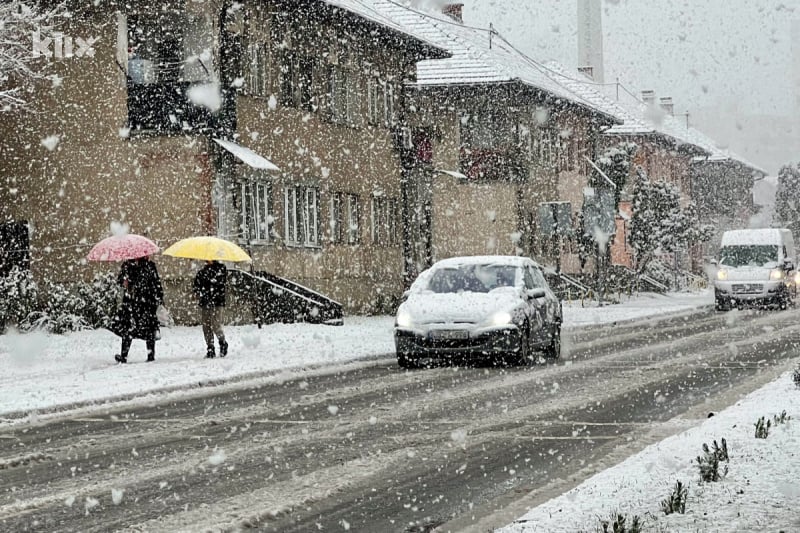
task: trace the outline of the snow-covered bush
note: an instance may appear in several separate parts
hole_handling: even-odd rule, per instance
[[[38,287],[29,271],[15,268],[11,270],[7,276],[0,278],[0,333],[4,330],[6,325],[20,325],[24,323],[30,314],[36,310],[38,298]]]
[[[69,286],[48,282],[44,290],[37,310],[28,315],[24,323],[25,329],[42,329],[54,333],[62,333],[84,329],[88,329],[89,325],[83,317],[85,303]]]
[[[98,274],[89,282],[83,282],[67,285],[55,283],[47,283],[41,291],[37,289],[28,301],[24,312],[16,322],[23,329],[41,329],[54,333],[61,333],[86,329],[108,327],[116,310],[119,291],[115,276],[111,274]]]

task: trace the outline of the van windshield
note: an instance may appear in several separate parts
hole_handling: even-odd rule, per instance
[[[723,247],[720,252],[720,264],[732,267],[740,267],[749,266],[756,267],[773,268],[778,265],[778,253],[779,247],[776,245],[734,245]]]

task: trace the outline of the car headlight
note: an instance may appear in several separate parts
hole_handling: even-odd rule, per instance
[[[412,318],[410,313],[402,309],[397,312],[396,323],[397,327],[408,328],[412,327],[413,323]]]
[[[794,282],[796,285],[800,285],[800,271],[798,272],[796,272],[794,276]]]
[[[488,324],[492,326],[502,326],[510,324],[512,321],[512,317],[510,313],[506,312],[497,312],[490,317]]]
[[[727,280],[728,278],[728,271],[724,269],[720,269],[717,273],[717,279],[720,280]]]
[[[770,280],[782,280],[784,277],[784,273],[782,270],[778,269],[774,269],[770,271]]]

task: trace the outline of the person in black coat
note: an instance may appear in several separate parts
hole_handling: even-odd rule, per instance
[[[162,284],[155,264],[147,257],[130,260],[123,262],[118,278],[118,283],[125,289],[122,304],[112,326],[112,330],[122,337],[121,353],[114,358],[120,363],[126,363],[133,338],[146,340],[147,362],[155,361],[155,345],[159,330],[159,324],[157,316],[157,307],[163,303],[164,296]]]
[[[227,270],[225,266],[218,261],[206,261],[205,266],[197,272],[193,284],[193,291],[198,300],[201,313],[201,321],[203,333],[207,347],[207,358],[214,358],[216,355],[214,341],[215,334],[219,343],[220,356],[224,358],[227,354],[228,346],[221,323],[221,311],[226,302],[226,292]]]

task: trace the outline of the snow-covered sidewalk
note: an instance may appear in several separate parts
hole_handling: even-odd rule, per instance
[[[157,343],[155,363],[145,363],[144,341],[134,341],[127,365],[115,365],[113,355],[119,352],[119,338],[105,330],[85,331],[62,335],[55,335],[38,332],[0,335],[0,416],[49,409],[82,403],[147,395],[162,391],[174,391],[259,376],[273,372],[298,372],[314,367],[394,354],[393,317],[347,317],[343,327],[302,324],[275,324],[259,329],[253,325],[226,328],[231,354],[225,359],[204,359],[205,348],[200,327],[176,327],[162,330],[162,339]],[[616,305],[581,307],[580,303],[564,304],[565,328],[576,327],[689,311],[712,303],[713,295],[706,292],[698,294],[656,295],[641,295]]]
[[[619,464],[592,477],[572,490],[533,509],[510,525],[497,531],[504,533],[602,531],[601,520],[609,520],[613,513],[625,514],[629,528],[635,515],[644,521],[643,531],[702,531],[725,532],[754,531],[800,531],[800,399],[800,391],[793,382],[789,372],[697,426],[650,446]],[[728,474],[719,482],[701,482],[696,456],[703,455],[702,445],[720,441],[726,438],[729,460],[721,465],[728,468]],[[678,479],[689,488],[684,514],[676,513],[666,516],[660,503],[671,494]],[[762,416],[770,420],[784,412],[792,418],[784,423],[773,424],[766,439],[755,439],[755,423]]]

